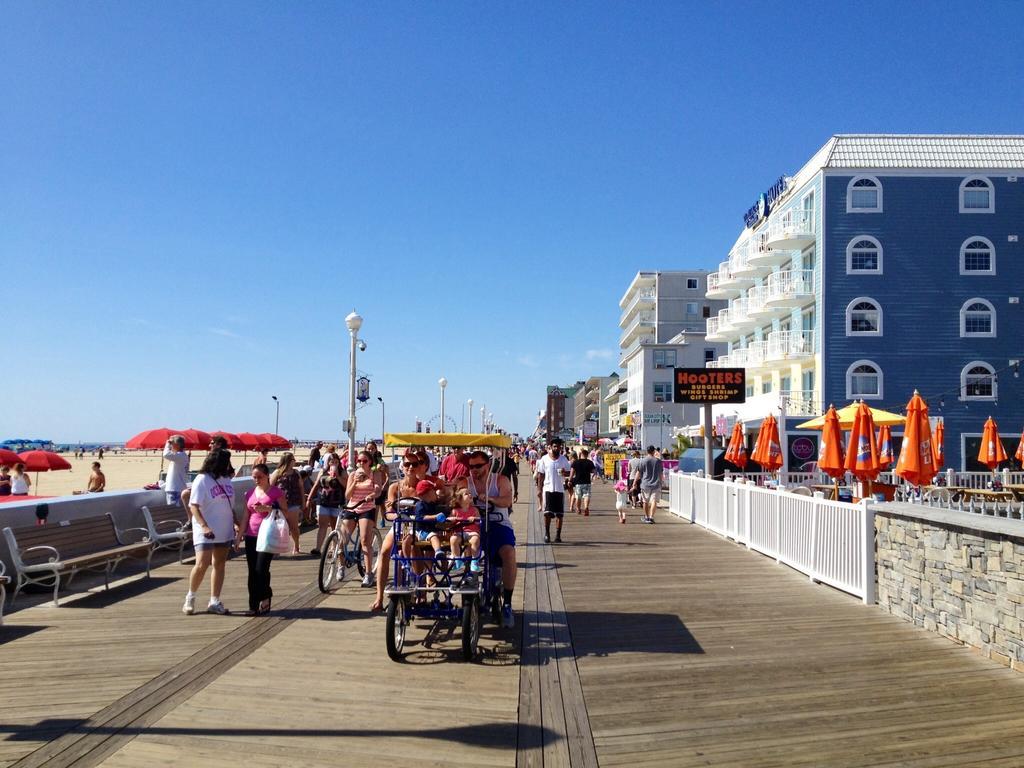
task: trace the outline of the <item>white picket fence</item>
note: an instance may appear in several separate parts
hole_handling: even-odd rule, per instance
[[[873,515],[866,502],[850,504],[759,487],[752,484],[711,480],[691,474],[672,472],[670,478],[670,511],[725,537],[733,540],[808,575],[812,581],[823,583],[859,597],[868,605],[875,601],[875,560]]]

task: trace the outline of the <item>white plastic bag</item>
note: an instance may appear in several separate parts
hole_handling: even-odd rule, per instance
[[[256,548],[258,552],[281,554],[289,552],[292,546],[291,535],[288,523],[281,511],[275,509],[261,522],[257,537]]]

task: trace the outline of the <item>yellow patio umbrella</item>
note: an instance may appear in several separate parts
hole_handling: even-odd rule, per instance
[[[879,409],[869,408],[873,424],[877,426],[901,426],[905,424],[905,418],[898,414]],[[842,430],[847,431],[852,429],[860,402],[855,402],[836,411],[839,421],[839,425]],[[825,416],[823,415],[798,425],[794,429],[805,429],[822,430],[825,425]]]

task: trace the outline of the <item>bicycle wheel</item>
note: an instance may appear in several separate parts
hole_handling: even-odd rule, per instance
[[[392,598],[388,604],[386,618],[386,646],[389,657],[394,661],[401,661],[408,621],[407,616],[407,608],[404,600],[400,598]]]
[[[345,564],[340,537],[337,531],[332,531],[329,535],[322,548],[318,574],[318,585],[321,592],[328,593],[339,583],[343,580],[345,573]]]
[[[379,529],[375,527],[372,532],[373,536],[371,544],[372,560],[374,571],[376,571],[376,566],[379,559],[382,542],[382,537]],[[365,577],[365,560],[362,553],[362,546],[358,536],[358,528],[354,535],[354,555],[360,576]]]
[[[476,596],[464,599],[463,604],[462,629],[462,653],[464,661],[471,661],[477,652],[480,637],[481,623],[479,600]]]

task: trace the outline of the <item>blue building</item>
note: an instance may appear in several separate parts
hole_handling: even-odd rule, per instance
[[[728,354],[708,365],[748,369],[747,403],[740,406],[718,406],[714,412],[719,433],[740,417],[751,434],[769,412],[778,415],[789,469],[815,458],[817,435],[796,430],[796,425],[827,407],[861,399],[876,407],[900,412],[916,388],[928,401],[931,417],[944,419],[946,467],[980,470],[974,459],[985,418],[994,416],[1011,457],[1024,425],[1024,381],[1017,373],[1024,356],[1022,295],[1024,279],[1024,136],[837,135],[831,138],[794,177],[781,176],[743,216],[744,226],[727,258],[709,278],[707,297],[730,300],[728,307],[707,321],[707,339],[728,342]]]

